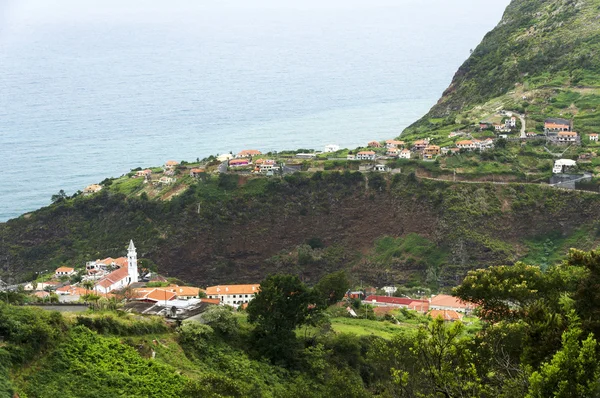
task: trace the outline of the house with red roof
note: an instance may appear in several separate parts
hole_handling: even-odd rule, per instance
[[[75,269],[74,268],[62,266],[62,267],[57,268],[55,271],[55,275],[56,277],[67,276],[73,275],[75,273]]]
[[[361,151],[357,153],[356,158],[358,160],[375,160],[376,156],[376,153],[373,151]]]
[[[475,305],[473,303],[465,302],[453,296],[442,294],[430,298],[432,299],[429,302],[429,306],[431,310],[451,310],[463,313],[468,313],[475,309]]]
[[[591,133],[587,135],[589,140],[594,142],[598,142],[599,135],[596,133]]]
[[[254,156],[263,154],[259,151],[254,149],[251,149],[247,150],[242,150],[242,151],[238,153],[236,157],[241,158]]]
[[[371,295],[366,298],[363,303],[369,304],[377,306],[392,306],[398,308],[405,308],[421,312],[426,312],[429,308],[429,302],[426,300],[417,300],[405,297],[395,297],[376,295]]]
[[[192,168],[190,171],[190,176],[194,178],[198,177],[206,172],[204,171],[206,170],[199,168]]]
[[[445,321],[454,321],[461,320],[464,316],[464,314],[462,314],[456,311],[452,310],[431,310],[428,315],[433,319],[440,317]]]

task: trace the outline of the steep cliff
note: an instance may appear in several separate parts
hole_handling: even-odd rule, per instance
[[[567,237],[584,230],[587,236],[575,244],[585,249],[595,243],[596,222],[600,218],[599,195],[562,191],[530,185],[455,184],[398,175],[388,178],[378,174],[343,173],[331,172],[310,176],[297,174],[280,179],[225,177],[198,182],[181,195],[168,202],[152,201],[107,192],[91,197],[78,197],[0,225],[0,265],[4,276],[27,278],[35,271],[44,270],[64,263],[79,266],[92,259],[122,255],[130,238],[136,242],[142,266],[157,267],[159,272],[203,285],[214,283],[256,281],[273,272],[295,272],[309,281],[338,269],[349,269],[355,277],[369,283],[410,282],[434,285],[455,285],[467,270],[495,264],[510,263],[527,254],[531,247],[526,242],[552,234],[558,252],[567,250],[561,243]],[[384,236],[400,239],[384,243],[392,246],[379,250]],[[416,237],[420,239],[402,249],[403,240]],[[383,249],[391,253],[381,261]]]

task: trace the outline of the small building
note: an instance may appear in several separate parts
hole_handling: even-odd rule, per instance
[[[567,144],[576,143],[578,140],[578,135],[576,132],[568,131],[562,131],[557,133],[557,142],[560,144]]]
[[[222,285],[207,287],[206,292],[207,298],[212,299],[218,299],[223,304],[233,306],[238,306],[250,302],[255,296],[259,292],[260,286],[259,284],[247,284],[245,285]]]
[[[418,140],[413,143],[413,149],[417,151],[424,150],[429,144],[429,140]]]
[[[405,146],[405,142],[404,141],[394,140],[386,140],[386,148],[400,148]]]
[[[190,176],[194,178],[196,178],[204,174],[205,174],[205,170],[200,168],[192,168],[190,171]]]
[[[373,148],[381,148],[382,146],[382,144],[380,142],[376,141],[370,141],[367,146]]]
[[[492,126],[492,123],[490,122],[485,121],[481,121],[480,120],[479,125],[480,130],[484,130]]]
[[[144,170],[140,170],[136,172],[135,177],[139,177],[148,178],[151,176],[152,172],[150,169],[146,169]]]
[[[243,150],[236,155],[236,158],[243,158],[255,156],[263,154],[259,151],[254,149],[250,149],[248,150]]]
[[[347,156],[347,160],[356,160],[356,155],[352,154],[353,153],[349,153]]]
[[[456,146],[460,149],[474,150],[477,147],[475,143],[471,140],[463,140],[456,142]]]
[[[394,147],[388,147],[386,151],[386,155],[389,156],[394,157],[398,157],[401,151],[401,149]]]
[[[160,184],[165,185],[169,185],[173,184],[176,180],[175,178],[171,177],[163,176],[158,181]]]
[[[407,149],[403,149],[399,154],[399,156],[398,157],[402,159],[410,159],[411,157],[411,152]]]
[[[167,160],[165,164],[165,169],[172,170],[176,168],[179,164],[179,162],[172,160]]]
[[[597,133],[590,133],[592,134],[588,134],[588,137],[589,141],[596,142],[598,142],[598,139],[599,137]]]
[[[362,151],[357,153],[356,158],[358,160],[375,160],[376,156],[376,153],[373,151]]]
[[[58,277],[65,276],[69,276],[75,274],[75,269],[70,267],[68,267],[62,266],[64,267],[60,267],[55,270],[55,276]]]
[[[233,159],[229,161],[229,167],[240,167],[247,166],[251,164],[252,164],[250,159],[248,158],[240,158],[236,159]]]
[[[480,140],[472,140],[475,145],[476,149],[478,149],[482,151],[494,148],[494,140],[490,138],[486,138],[488,139]]]
[[[331,153],[336,152],[340,150],[340,146],[338,145],[332,144],[328,144],[330,145],[326,145],[324,151],[326,153]]]
[[[553,173],[556,174],[561,174],[568,170],[570,168],[576,167],[578,163],[574,160],[568,159],[560,159],[555,161],[553,169]]]
[[[316,154],[312,153],[298,153],[294,156],[297,158],[302,159],[311,159],[316,157]]]
[[[91,195],[98,192],[102,190],[102,186],[98,184],[93,184],[84,188],[83,193],[83,195]]]
[[[556,133],[561,132],[571,131],[572,127],[572,121],[566,119],[554,118],[550,118],[545,120],[544,127],[544,131],[548,134]]]
[[[526,137],[530,138],[538,136],[537,135],[537,133],[535,132],[527,132],[526,135]]]
[[[182,299],[186,300],[196,298],[198,298],[201,289],[197,287],[185,286],[171,285],[163,289],[175,293],[178,299]]]
[[[433,145],[428,145],[423,151],[423,158],[426,159],[432,159],[440,154],[441,151],[439,146]]]
[[[429,308],[432,310],[450,310],[463,313],[467,313],[471,311],[475,308],[475,305],[471,303],[463,301],[455,297],[449,295],[441,294],[431,298],[429,302]]]
[[[456,311],[452,310],[431,310],[428,315],[433,319],[440,317],[445,321],[447,322],[451,322],[455,321],[460,320],[464,317],[464,315]]]
[[[515,128],[517,124],[517,120],[516,117],[513,116],[505,120],[505,127],[509,129]]]
[[[378,172],[385,172],[389,171],[387,166],[383,164],[377,164],[373,166],[373,171]]]
[[[225,162],[229,160],[234,158],[235,157],[231,154],[220,154],[222,155],[218,155],[216,159],[220,162]]]
[[[395,286],[385,286],[381,288],[385,293],[389,295],[393,294],[397,291],[397,287]]]

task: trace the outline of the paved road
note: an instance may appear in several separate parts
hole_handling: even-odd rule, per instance
[[[417,176],[417,178],[443,182],[471,184],[487,184],[502,185],[515,184],[530,185],[534,185],[545,188],[554,189],[558,189],[568,191],[574,191],[595,194],[600,194],[600,192],[586,190],[563,188],[555,184],[545,184],[526,182],[506,182],[484,181],[454,181],[446,179],[435,178],[431,177]]]
[[[520,119],[521,123],[521,130],[520,137],[522,138],[526,138],[526,121],[524,115],[520,114],[517,114]]]

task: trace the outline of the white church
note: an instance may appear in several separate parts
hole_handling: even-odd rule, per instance
[[[96,283],[95,290],[105,294],[115,290],[123,289],[132,283],[138,282],[137,252],[132,240],[131,240],[128,248],[127,261],[126,265],[106,275]]]

